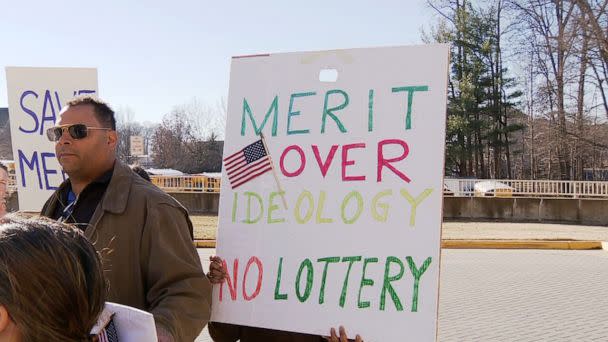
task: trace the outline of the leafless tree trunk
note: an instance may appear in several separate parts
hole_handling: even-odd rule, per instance
[[[576,164],[575,173],[576,179],[581,180],[583,179],[583,162],[581,138],[583,137],[584,131],[584,110],[586,73],[588,65],[588,45],[589,41],[587,29],[588,21],[584,18],[587,16],[583,13],[580,17],[580,24],[582,35],[582,40],[580,52],[578,83],[577,102],[576,124],[577,130],[577,137],[575,147],[574,149],[576,157]]]
[[[587,18],[590,30],[595,37],[599,46],[601,55],[607,65],[608,63],[608,28],[604,27],[603,30],[599,21],[600,17],[605,16],[606,14],[606,9],[608,5],[608,0],[604,0],[603,4],[596,4],[598,5],[596,9],[592,9],[588,1],[586,0],[573,0]]]

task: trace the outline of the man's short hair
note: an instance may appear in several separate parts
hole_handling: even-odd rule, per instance
[[[4,170],[8,175],[9,172],[7,166],[0,162],[0,169]]]
[[[96,117],[101,122],[104,127],[109,128],[116,131],[116,125],[115,114],[114,112],[107,103],[97,98],[90,96],[81,96],[83,97],[78,97],[71,100],[67,103],[68,106],[89,105],[93,106]]]

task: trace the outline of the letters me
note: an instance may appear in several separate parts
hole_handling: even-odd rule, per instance
[[[21,187],[26,188],[29,186],[37,186],[38,189],[51,190],[56,190],[59,183],[67,178],[63,170],[50,169],[48,164],[49,160],[56,160],[55,154],[50,152],[41,152],[35,151],[30,155],[26,155],[20,148],[18,151],[18,167],[21,173]],[[25,180],[29,178],[26,176],[33,172],[36,176],[38,181],[35,185],[27,184]],[[49,175],[58,175],[60,172],[62,180],[49,181]]]

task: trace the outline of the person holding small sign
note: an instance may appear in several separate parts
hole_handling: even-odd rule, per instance
[[[10,214],[0,219],[0,341],[55,341],[128,342],[155,341],[156,331],[152,314],[123,305],[106,302],[107,286],[100,255],[79,229],[47,218]]]
[[[58,125],[47,130],[48,139],[55,142],[56,155],[63,169],[69,177],[48,200],[42,210],[42,215],[78,226],[95,245],[98,250],[107,249],[112,250],[103,261],[110,287],[108,297],[110,301],[148,311],[154,315],[159,341],[194,341],[210,317],[211,286],[202,269],[199,257],[192,243],[192,224],[185,208],[173,198],[132,171],[128,166],[116,159],[117,134],[114,113],[108,105],[94,97],[83,97],[72,100],[62,109]]]
[[[345,342],[350,341],[363,342],[362,338],[357,334],[354,340],[349,340],[345,328],[340,325],[338,334],[334,328],[330,328],[330,335],[326,337],[308,334],[253,327],[216,322],[209,322],[209,331],[210,335],[215,342],[233,342],[237,341],[246,342],[262,341],[269,342],[318,342],[322,341],[335,342]],[[223,266],[222,259],[217,256],[210,256],[211,261],[209,271],[207,275],[213,285],[220,284],[229,276]]]
[[[75,228],[44,218],[30,219],[12,214],[0,219],[0,341],[90,341],[90,332],[103,308],[106,294],[106,284],[100,259],[92,244]]]

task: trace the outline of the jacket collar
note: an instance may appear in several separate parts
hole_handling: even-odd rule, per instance
[[[128,200],[134,173],[132,171],[127,165],[117,160],[116,160],[111,180],[102,199],[101,208],[106,211],[116,214],[120,214],[124,212],[128,203]]]

